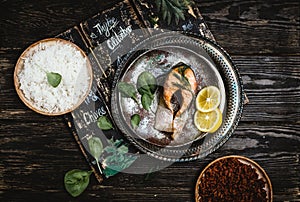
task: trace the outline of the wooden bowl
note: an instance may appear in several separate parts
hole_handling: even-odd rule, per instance
[[[91,63],[87,56],[78,46],[73,43],[69,41],[57,38],[48,38],[36,42],[29,46],[21,55],[17,61],[14,72],[14,83],[16,91],[18,95],[25,105],[34,111],[41,114],[46,115],[52,116],[65,114],[70,112],[77,108],[86,98],[89,93],[90,90],[92,85],[93,76]],[[19,73],[23,70],[24,66],[24,63],[25,59],[30,57],[40,50],[42,46],[46,48],[57,44],[58,43],[59,43],[63,45],[68,45],[75,48],[78,52],[79,51],[82,56],[82,57],[86,59],[86,66],[88,73],[88,78],[89,76],[88,83],[88,90],[84,93],[86,94],[82,95],[77,103],[73,103],[71,107],[70,106],[67,110],[61,111],[54,111],[52,112],[48,110],[39,108],[33,105],[33,100],[27,99],[24,94],[24,93],[20,88],[21,84],[18,77]]]
[[[271,202],[273,201],[273,194],[271,182],[268,176],[261,166],[257,164],[257,163],[250,159],[242,156],[234,155],[230,155],[232,156],[226,156],[219,158],[208,164],[200,174],[197,181],[195,189],[195,201],[198,202],[200,201],[199,184],[203,182],[204,180],[204,176],[207,170],[217,163],[228,159],[236,159],[241,163],[246,165],[250,165],[252,169],[254,169],[257,175],[258,175],[258,179],[263,179],[264,183],[265,181],[265,185],[264,189],[266,192],[266,201]],[[221,181],[220,177],[217,183],[220,183],[220,179]]]

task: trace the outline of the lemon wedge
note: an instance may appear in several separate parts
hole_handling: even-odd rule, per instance
[[[221,126],[222,122],[222,113],[219,108],[217,108],[214,110],[209,112],[205,112],[197,111],[196,112],[194,115],[194,123],[195,125],[198,129],[199,130],[203,132],[213,133],[214,132]]]
[[[202,112],[209,112],[214,110],[220,105],[221,95],[221,94],[218,88],[214,86],[208,86],[204,88],[197,94],[196,101],[196,109]]]

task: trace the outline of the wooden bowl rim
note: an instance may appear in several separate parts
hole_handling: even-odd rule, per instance
[[[267,196],[269,200],[267,201],[272,202],[273,200],[273,193],[271,181],[268,176],[264,169],[257,163],[254,161],[246,157],[237,155],[228,155],[230,156],[226,156],[218,158],[209,163],[201,172],[197,180],[195,188],[195,201],[198,202],[199,202],[198,198],[199,198],[198,186],[200,182],[203,175],[208,168],[215,163],[221,160],[227,159],[230,158],[235,158],[242,161],[242,163],[244,163],[250,165],[255,168],[258,173],[260,177],[264,178],[266,181],[266,185],[268,189],[267,191],[266,189]],[[245,163],[246,162],[248,163]]]
[[[58,38],[47,38],[38,41],[32,44],[25,49],[20,56],[17,61],[15,66],[14,73],[13,78],[14,76],[14,85],[17,93],[20,98],[25,105],[32,110],[43,115],[54,116],[62,115],[70,112],[74,110],[79,106],[81,105],[88,95],[91,89],[93,80],[93,72],[91,63],[88,57],[84,51],[78,46],[72,42],[64,39]],[[23,92],[20,88],[20,83],[18,77],[19,72],[20,72],[24,65],[24,58],[28,57],[30,54],[34,54],[35,52],[36,47],[38,47],[40,43],[52,45],[57,43],[58,41],[64,45],[66,44],[71,46],[75,48],[76,50],[80,51],[81,55],[85,58],[87,63],[86,68],[87,66],[89,76],[90,76],[88,89],[84,96],[75,104],[70,108],[64,111],[54,112],[50,112],[41,110],[37,108],[26,98],[25,97]]]

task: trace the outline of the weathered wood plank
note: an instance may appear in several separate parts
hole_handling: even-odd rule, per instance
[[[299,21],[299,2],[295,0],[285,1],[280,1],[276,0],[271,2],[259,1],[202,1],[198,0],[196,5],[200,8],[200,11],[216,39],[229,53],[234,54],[299,54],[299,38],[300,34]],[[2,19],[0,22],[0,26],[3,32],[0,32],[0,47],[21,47],[23,48],[40,39],[55,36],[69,28],[74,26],[103,10],[115,4],[118,0],[104,2],[88,0],[83,3],[75,3],[71,1],[39,1],[39,3],[34,3],[34,1],[23,1],[15,0],[2,3],[1,8]],[[7,30],[12,30],[8,34]]]
[[[300,127],[292,124],[278,124],[275,126],[271,123],[241,123],[235,133],[227,142],[224,146],[206,158],[192,162],[184,163],[177,163],[160,171],[153,173],[149,176],[145,175],[136,175],[121,173],[116,176],[105,181],[100,186],[93,178],[91,184],[85,194],[81,195],[81,199],[97,198],[97,197],[109,199],[113,198],[118,201],[127,200],[135,200],[139,201],[137,197],[140,193],[144,200],[150,201],[171,199],[174,200],[179,199],[183,201],[191,201],[193,197],[193,189],[197,176],[200,172],[209,162],[218,157],[233,154],[246,156],[256,161],[264,168],[271,178],[274,189],[274,197],[279,200],[285,197],[292,199],[291,196],[296,193],[295,187],[299,186],[299,181],[295,180],[299,177],[300,170],[299,166],[300,138],[299,133]],[[0,181],[0,187],[4,195],[18,199],[9,193],[9,189],[18,190],[22,192],[24,198],[34,198],[38,196],[45,197],[45,195],[40,195],[39,190],[44,190],[45,194],[51,192],[55,198],[68,197],[66,192],[64,192],[62,183],[63,175],[67,170],[75,168],[88,169],[88,168],[72,136],[66,131],[62,131],[58,134],[56,127],[63,128],[55,123],[45,123],[41,125],[15,122],[13,124],[23,132],[19,134],[15,134],[13,138],[5,138],[4,132],[0,131],[1,139],[7,140],[1,142],[0,147],[1,154],[7,156],[0,164],[4,181]],[[6,126],[2,130],[7,131],[10,126]]]
[[[250,57],[252,56],[234,56],[233,59],[240,71],[246,93],[250,101],[245,107],[243,121],[280,121],[299,122],[300,118],[300,58],[296,56],[288,57],[284,56],[280,57],[260,56]]]
[[[240,71],[250,103],[245,106],[243,117],[237,129],[225,145],[204,159],[186,163],[178,163],[148,176],[120,173],[99,185],[93,175],[87,190],[77,199],[72,198],[63,188],[63,174],[72,168],[89,169],[88,165],[62,117],[47,117],[34,113],[21,103],[15,92],[13,84],[13,68],[18,57],[27,46],[40,39],[54,36],[115,4],[118,0],[109,1],[91,0],[80,2],[57,0],[27,1],[11,0],[1,2],[0,39],[0,159],[0,201],[49,201],[50,196],[51,200],[66,201],[113,201],[193,201],[193,194],[197,176],[206,165],[214,159],[222,156],[234,154],[246,156],[256,161],[265,169],[272,181],[274,192],[274,201],[299,201],[300,174],[299,157],[300,90],[299,83],[300,76],[299,41],[299,14],[300,2],[295,0],[281,1],[277,0],[269,1],[227,1],[197,0],[200,11],[216,39],[232,56]]]
[[[0,7],[1,17],[0,25],[1,29],[0,38],[1,38],[0,47],[13,47],[17,48],[21,47],[24,48],[34,42],[41,39],[55,36],[61,33],[98,13],[112,6],[121,0],[104,1],[98,0],[88,0],[80,2],[55,0],[53,1],[36,1],[32,0],[28,1],[16,0],[6,1],[2,2]]]
[[[299,20],[300,9],[300,5],[299,1],[281,1],[277,0],[269,1],[209,1],[196,0],[197,4],[205,20],[216,39],[230,54],[242,54],[246,55],[253,54],[299,54],[300,34]]]

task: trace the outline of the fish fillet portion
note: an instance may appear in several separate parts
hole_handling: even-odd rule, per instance
[[[197,83],[195,75],[192,69],[189,67],[185,65],[181,65],[172,69],[168,75],[167,76],[163,87],[164,87],[163,95],[167,108],[171,110],[174,114],[174,109],[171,102],[172,98],[172,96],[176,93],[174,92],[180,91],[182,100],[181,99],[180,105],[180,109],[177,111],[175,116],[180,116],[183,112],[187,110],[189,106],[193,99],[195,91],[197,87]]]
[[[182,132],[183,128],[184,128],[189,117],[189,110],[187,110],[183,112],[180,116],[176,116],[173,121],[173,131],[172,136],[171,134],[172,139],[176,139]]]
[[[189,108],[194,98],[195,92],[197,87],[197,83],[195,75],[192,69],[186,65],[181,64],[174,67],[168,74],[165,79],[163,86],[163,91],[160,96],[160,99],[156,113],[155,122],[155,129],[166,132],[172,133],[172,139],[176,139],[181,133],[189,117]],[[177,100],[176,101],[178,106],[174,108],[174,96]]]
[[[167,108],[162,98],[160,98],[155,116],[155,121],[154,128],[160,131],[169,132],[173,132],[173,114],[171,110]]]

